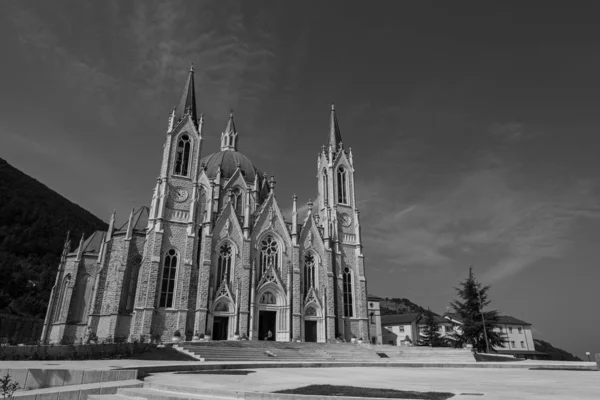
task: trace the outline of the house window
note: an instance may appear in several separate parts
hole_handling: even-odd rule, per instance
[[[404,333],[405,331],[405,327],[403,326],[399,326],[399,331],[400,333]]]
[[[514,349],[515,345],[515,342],[513,341],[509,342],[511,343],[511,347],[513,347]]]
[[[218,286],[223,280],[227,280],[231,273],[231,261],[233,252],[231,247],[227,242],[220,247],[219,254],[217,269],[217,279],[216,286]]]
[[[164,260],[162,279],[159,303],[159,307],[164,307],[168,308],[173,306],[173,302],[175,283],[177,268],[177,255],[174,249],[170,249],[167,253]]]
[[[509,333],[513,333],[513,328],[511,327],[508,328],[509,332]]]
[[[306,297],[310,288],[311,287],[315,287],[315,259],[314,255],[310,253],[306,253],[304,263],[304,296]]]
[[[344,317],[352,317],[353,313],[352,282],[351,271],[346,267],[343,276],[343,299]]]
[[[277,241],[271,236],[267,236],[261,243],[261,253],[259,275],[259,279],[266,271],[268,267],[272,265],[276,268],[278,267],[278,257],[279,249]]]
[[[521,341],[520,344],[521,344],[521,348],[525,348],[525,344],[524,341]]]
[[[191,147],[191,143],[190,139],[188,135],[182,135],[178,142],[176,150],[175,163],[175,174],[183,176],[188,176],[189,170],[190,151]]]
[[[520,326],[518,329],[518,333],[521,334],[522,334],[522,329]]]
[[[346,204],[348,203],[347,198],[347,176],[345,168],[341,165],[338,169],[337,173],[338,187],[338,202],[341,203]]]

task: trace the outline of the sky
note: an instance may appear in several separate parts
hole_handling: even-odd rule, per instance
[[[217,151],[230,109],[234,109],[240,149],[260,169],[275,176],[277,201],[289,212],[294,192],[302,205],[316,196],[317,153],[327,140],[330,104],[334,101],[345,147],[352,147],[369,293],[385,297],[403,297],[441,314],[456,296],[455,288],[473,266],[476,278],[490,287],[491,308],[533,324],[533,335],[585,358],[585,351],[600,352],[598,303],[600,216],[600,159],[598,155],[600,128],[600,37],[597,17],[600,5],[584,2],[442,1],[138,1],[5,1],[0,2],[0,157],[106,221],[115,208],[118,222],[124,222],[131,208],[149,204],[159,169],[169,113],[179,100],[190,64],[194,63],[198,109],[205,115],[203,156]]]

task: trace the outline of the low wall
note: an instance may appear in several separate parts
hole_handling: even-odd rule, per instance
[[[61,345],[10,346],[0,346],[0,360],[68,360],[99,359],[131,356],[145,352],[157,345],[148,343],[112,343],[110,344]]]
[[[5,313],[0,313],[0,343],[6,343],[13,344],[37,342],[41,335],[43,327],[43,320],[32,317],[21,316]]]
[[[4,376],[8,373],[12,381],[18,383],[21,390],[32,390],[55,387],[117,381],[128,380],[132,380],[137,378],[137,370],[82,370],[60,369],[1,369],[0,376]]]

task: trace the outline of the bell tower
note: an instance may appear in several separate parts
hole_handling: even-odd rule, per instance
[[[198,213],[199,186],[197,182],[200,171],[199,163],[202,146],[202,136],[203,116],[197,114],[194,81],[194,70],[192,65],[189,72],[179,104],[172,111],[169,117],[160,171],[153,194],[147,228],[145,256],[141,265],[131,330],[131,339],[138,339],[142,335],[147,338],[172,335],[176,329],[183,335],[193,327],[193,306],[196,294],[193,285],[197,280],[197,268],[193,268],[193,259],[199,242],[198,231],[200,224]]]
[[[366,283],[359,216],[355,195],[354,162],[351,149],[345,150],[335,108],[332,103],[330,113],[328,144],[322,146],[318,158],[318,190],[319,196],[318,211],[320,223],[323,228],[323,237],[331,262],[328,273],[331,277],[335,300],[335,320],[336,338],[339,334],[349,340],[353,336],[369,340]]]

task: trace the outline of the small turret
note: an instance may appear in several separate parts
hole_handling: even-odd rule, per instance
[[[230,150],[237,151],[238,134],[236,130],[234,121],[233,116],[233,110],[231,110],[229,119],[226,127],[224,132],[222,132],[221,137],[221,151]]]
[[[274,193],[275,187],[275,183],[276,183],[274,175],[272,175],[269,180],[269,185],[270,193]]]

